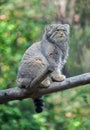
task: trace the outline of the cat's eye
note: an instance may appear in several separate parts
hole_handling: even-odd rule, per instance
[[[58,29],[55,31],[60,31],[60,29]]]
[[[66,32],[65,28],[64,30],[63,28],[63,32]]]

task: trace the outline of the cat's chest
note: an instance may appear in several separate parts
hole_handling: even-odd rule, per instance
[[[62,50],[58,49],[60,48],[55,47],[54,49],[53,47],[53,51],[49,52],[49,55],[52,60],[55,60],[56,63],[59,63],[62,58],[63,58],[63,54]]]
[[[53,52],[54,56],[53,58],[54,58],[56,62],[62,62],[65,58],[67,54],[67,49],[64,49],[64,50],[60,48],[55,48]]]

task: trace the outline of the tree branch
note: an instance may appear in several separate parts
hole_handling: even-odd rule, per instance
[[[61,82],[55,82],[51,83],[51,84],[48,88],[44,88],[34,87],[38,85],[36,84],[40,85],[39,84],[43,79],[44,78],[46,77],[49,72],[50,71],[46,71],[46,73],[45,71],[43,75],[42,73],[42,77],[39,77],[39,82],[36,77],[36,80],[32,82],[31,88],[32,88],[30,92],[30,88],[29,89],[14,87],[16,88],[11,88],[3,90],[0,91],[0,104],[13,100],[21,100],[27,98],[36,98],[36,97],[51,93],[58,92],[56,91],[61,91],[72,88],[78,87],[82,85],[89,84],[90,84],[90,73],[87,73],[80,75],[68,78],[65,80]],[[32,91],[32,94],[31,92]]]

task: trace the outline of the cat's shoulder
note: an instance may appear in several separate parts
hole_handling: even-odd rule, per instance
[[[26,53],[28,53],[32,51],[32,52],[36,52],[41,49],[41,41],[37,42],[36,42],[31,45],[26,51]]]

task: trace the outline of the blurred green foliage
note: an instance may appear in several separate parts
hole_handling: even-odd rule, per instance
[[[32,1],[26,0],[27,1],[21,0],[16,0],[14,1],[10,0],[8,1],[4,0],[0,0],[0,57],[0,85],[1,89],[17,86],[15,82],[19,63],[26,49],[34,42],[40,40],[44,30],[44,26],[49,23],[56,22],[56,9],[52,3],[47,4],[47,1],[43,0],[30,0]],[[45,97],[45,101],[46,107],[42,114],[37,114],[35,113],[33,104],[31,100],[15,101],[10,102],[0,106],[0,130],[48,130],[46,129],[53,130],[90,130],[90,85],[86,85],[85,87],[76,88],[74,89],[59,93],[55,93]],[[84,29],[81,25],[78,30],[74,28],[74,24],[72,22],[71,28],[71,32],[69,44],[70,44],[70,54],[67,65],[67,70],[70,76],[75,75],[82,73],[90,71],[90,64],[88,60],[89,55],[87,54],[90,50],[90,31],[89,27],[84,24]],[[75,10],[82,16],[84,8],[83,4],[76,3]],[[89,6],[85,12],[85,19],[81,17],[81,23],[83,19],[86,20],[86,14],[88,17]],[[81,3],[85,1],[82,0]]]

